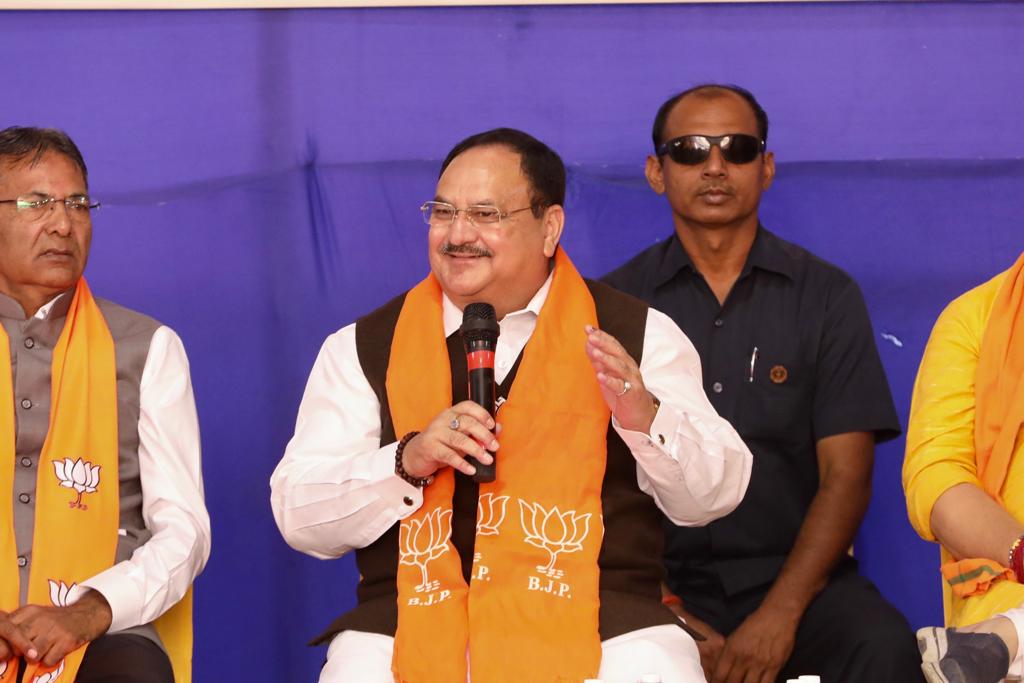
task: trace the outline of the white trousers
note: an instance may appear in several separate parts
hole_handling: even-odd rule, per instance
[[[643,674],[654,673],[659,674],[663,683],[706,683],[699,661],[699,654],[694,640],[680,628],[670,625],[661,625],[638,630],[602,642],[602,660],[598,677],[605,683],[635,683]],[[328,649],[327,660],[319,679],[320,683],[393,683],[391,665],[394,639],[389,636],[346,630],[334,638]]]
[[[1006,612],[1000,615],[1009,619],[1016,629],[1018,641],[1018,645],[1015,657],[1011,658],[1008,677],[1007,680],[1019,680],[1024,678],[1024,608],[1020,607]]]

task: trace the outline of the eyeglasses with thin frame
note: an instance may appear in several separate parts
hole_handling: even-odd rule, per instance
[[[495,225],[513,214],[532,209],[532,205],[525,207],[508,211],[503,211],[494,206],[484,205],[474,205],[460,210],[450,203],[435,201],[427,201],[420,207],[424,221],[430,227],[447,226],[453,224],[458,214],[462,212],[474,226]]]
[[[713,146],[718,146],[725,162],[736,164],[746,164],[755,160],[765,147],[764,141],[756,137],[745,134],[728,134],[723,136],[687,135],[671,139],[659,146],[656,151],[658,156],[668,155],[675,162],[684,165],[695,165],[705,162],[709,157]]]
[[[73,220],[88,220],[90,216],[90,211],[99,207],[100,203],[85,195],[74,195],[62,198],[34,194],[20,196],[14,199],[0,199],[0,204],[14,204],[18,213],[26,216],[32,220],[39,220],[55,209],[58,203],[63,203],[67,210],[68,216]]]

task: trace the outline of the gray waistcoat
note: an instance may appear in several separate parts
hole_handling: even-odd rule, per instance
[[[13,516],[19,567],[20,604],[26,603],[32,556],[36,486],[41,452],[48,429],[51,404],[51,371],[52,355],[66,319],[72,292],[65,292],[54,304],[45,319],[33,318],[26,320],[22,307],[14,300],[0,293],[0,322],[9,338],[16,428]],[[115,343],[118,419],[120,519],[115,563],[126,560],[151,537],[142,517],[142,490],[139,475],[138,449],[139,445],[140,383],[154,332],[160,327],[160,323],[146,316],[97,297],[97,302]],[[140,634],[160,643],[152,624],[125,631]]]

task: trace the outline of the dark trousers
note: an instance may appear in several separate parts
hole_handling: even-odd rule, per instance
[[[858,574],[852,566],[844,564],[834,575],[827,586],[810,604],[797,630],[793,653],[777,678],[781,682],[805,674],[818,674],[823,683],[924,683],[916,640],[906,620],[898,610],[885,600],[872,583]],[[767,592],[767,586],[747,591],[735,596],[726,596],[717,580],[706,577],[682,588],[679,593],[687,610],[726,636],[761,604]]]
[[[154,643],[145,637],[129,634],[103,635],[91,643],[87,649],[78,673],[74,683],[174,683],[173,671],[167,655]]]

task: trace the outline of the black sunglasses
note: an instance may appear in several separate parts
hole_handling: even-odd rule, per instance
[[[667,155],[677,163],[685,165],[694,165],[702,163],[709,158],[712,146],[718,146],[725,161],[735,164],[745,164],[754,161],[764,148],[764,142],[754,136],[743,134],[729,134],[721,136],[689,135],[674,138],[660,145],[656,150],[658,156]]]

